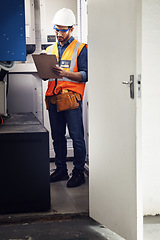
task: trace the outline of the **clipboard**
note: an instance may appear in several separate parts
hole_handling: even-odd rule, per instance
[[[35,65],[36,66],[39,77],[43,79],[54,78],[63,78],[61,77],[60,77],[53,72],[52,67],[56,65],[57,64],[57,60],[56,55],[50,54],[32,54],[32,55]]]

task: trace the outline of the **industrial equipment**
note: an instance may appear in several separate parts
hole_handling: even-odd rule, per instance
[[[1,9],[0,20],[1,24],[0,33],[0,115],[6,116],[7,114],[7,98],[6,100],[7,83],[4,79],[8,72],[9,71],[14,68],[15,62],[16,61],[25,61],[26,59],[26,52],[25,29],[25,20],[24,5],[24,1],[22,0],[15,1],[7,0],[1,2]],[[6,8],[7,12],[3,10],[5,10]]]

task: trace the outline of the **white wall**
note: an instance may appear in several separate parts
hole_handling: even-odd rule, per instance
[[[149,214],[153,215],[159,213],[160,215],[160,106],[159,108],[160,100],[160,0],[143,0],[143,7],[142,30],[142,145],[143,167],[143,183],[144,211],[144,215]]]

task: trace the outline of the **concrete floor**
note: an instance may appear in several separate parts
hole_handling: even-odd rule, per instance
[[[0,226],[0,239],[3,240],[59,240],[107,240],[105,239],[112,240],[120,240],[120,238],[116,238],[114,234],[108,231],[104,227],[88,217],[84,218],[84,217],[81,219],[63,220],[48,222],[37,222],[18,224],[6,225]]]
[[[5,224],[0,224],[0,240],[124,240],[122,238],[103,226],[87,216],[80,216],[71,216],[67,218],[55,218],[48,220],[44,217],[45,218],[39,218],[31,220],[27,218],[20,223],[11,223],[11,221]],[[149,217],[145,217],[144,224],[144,236],[143,240],[160,240],[160,217]],[[155,223],[155,218],[157,220]]]
[[[64,181],[51,184],[51,210],[48,212],[40,213],[36,213],[4,215],[0,215],[0,240],[59,240],[102,240],[106,239],[111,240],[121,240],[124,239],[109,230],[89,217],[89,204],[88,177],[86,174],[86,183],[76,188],[67,188],[66,185],[67,181]],[[144,217],[144,236],[143,240],[160,240],[160,216],[153,217]],[[68,162],[69,173],[71,173],[73,167],[72,162]],[[54,167],[54,163],[51,163],[51,172]]]
[[[144,240],[160,240],[160,216],[146,216],[148,217],[144,217]]]

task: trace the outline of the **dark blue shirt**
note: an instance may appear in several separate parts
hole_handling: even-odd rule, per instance
[[[77,62],[78,68],[78,72],[81,74],[83,82],[87,82],[88,80],[88,63],[87,52],[87,48],[85,47],[84,46],[78,57]],[[74,39],[74,38],[72,35],[70,38],[63,46],[58,42],[58,49],[59,55],[59,59],[60,61],[65,50]]]

